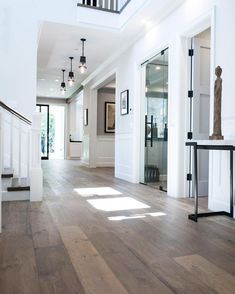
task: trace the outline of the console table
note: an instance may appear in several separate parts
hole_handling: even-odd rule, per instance
[[[233,141],[224,141],[203,140],[199,141],[187,141],[185,146],[189,146],[193,147],[194,167],[194,181],[195,197],[195,201],[194,214],[192,214],[188,215],[188,218],[196,222],[198,218],[203,217],[207,217],[219,215],[224,215],[233,218],[234,201],[233,190],[233,152],[235,149],[235,142]],[[213,212],[198,213],[198,165],[197,161],[198,155],[198,150],[214,150],[229,151],[230,155],[230,212],[221,211]]]

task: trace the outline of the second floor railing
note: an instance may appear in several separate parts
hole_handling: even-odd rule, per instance
[[[79,6],[87,7],[102,10],[117,13],[121,13],[131,0],[79,0],[78,5]]]

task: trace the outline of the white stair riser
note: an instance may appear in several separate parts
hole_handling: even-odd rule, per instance
[[[11,192],[3,191],[2,194],[2,199],[3,203],[5,201],[20,201],[29,200],[30,198],[30,191],[17,191]]]
[[[11,187],[12,183],[12,179],[10,178],[2,178],[2,191],[7,191],[7,188],[10,187]]]

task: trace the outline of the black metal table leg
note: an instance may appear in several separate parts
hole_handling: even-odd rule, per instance
[[[233,212],[234,208],[233,205],[233,150],[230,150],[230,216],[233,217]]]
[[[195,192],[195,196],[194,194],[195,200],[195,220],[197,223],[198,211],[198,171],[197,164],[198,166],[197,159],[197,145],[194,145],[194,178]]]
[[[194,221],[197,222],[198,218],[205,217],[216,216],[221,215],[233,218],[234,212],[234,203],[233,182],[233,153],[235,150],[235,146],[231,145],[202,145],[198,145],[197,142],[188,142],[187,141],[186,146],[192,146],[194,151],[194,187],[195,205],[194,214],[187,215],[189,219]],[[221,150],[221,151],[225,150],[230,151],[230,210],[229,212],[223,211],[218,211],[199,213],[198,210],[198,169],[197,154],[198,150]]]
[[[198,214],[198,175],[197,152],[198,152],[197,148],[197,144],[195,144],[193,145],[194,159],[194,195],[195,207],[194,214],[190,215],[189,214],[189,219],[193,220],[193,221],[197,222]]]

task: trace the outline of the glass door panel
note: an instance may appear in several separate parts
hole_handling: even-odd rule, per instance
[[[146,65],[145,94],[145,127],[144,170],[144,183],[165,191],[167,190],[167,154],[168,132],[168,49],[166,49],[147,63]]]
[[[43,159],[48,160],[49,158],[49,105],[42,105],[38,104],[37,107],[37,112],[38,110],[41,114],[41,159]]]

